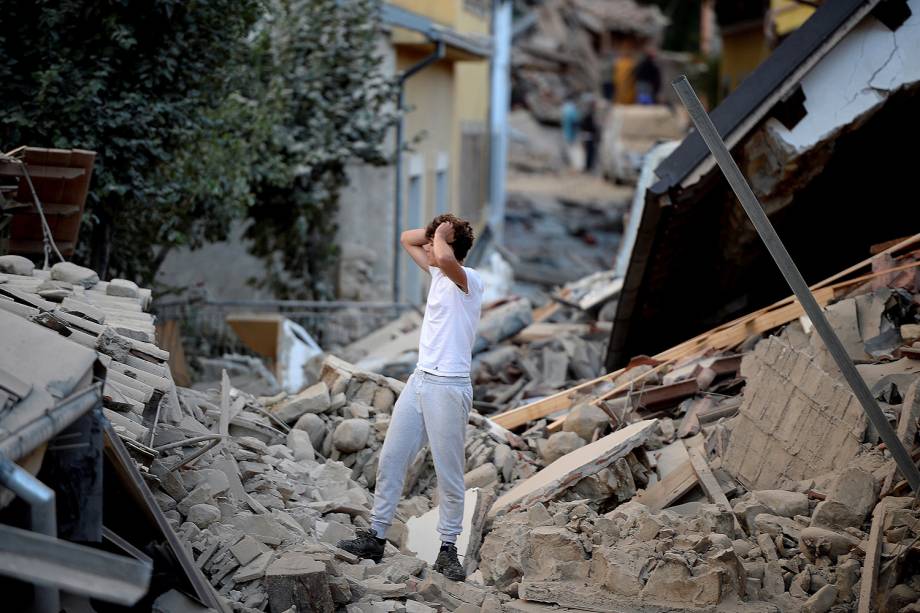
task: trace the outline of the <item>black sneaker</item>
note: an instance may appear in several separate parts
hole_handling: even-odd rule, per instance
[[[337,543],[337,547],[361,558],[371,559],[375,562],[379,563],[384,554],[385,545],[386,541],[376,536],[376,533],[369,530],[358,529],[356,538],[349,540],[342,540]]]
[[[442,547],[439,553],[434,566],[434,571],[439,572],[449,579],[455,581],[463,581],[467,578],[465,572],[459,561],[457,551],[454,544],[450,544]]]

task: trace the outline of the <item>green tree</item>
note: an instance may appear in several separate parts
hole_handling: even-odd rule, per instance
[[[241,86],[240,69],[250,51],[245,37],[262,11],[259,0],[58,0],[6,1],[0,4],[0,80],[3,84],[3,111],[0,115],[0,144],[9,149],[19,144],[96,150],[98,154],[77,258],[106,276],[119,275],[149,283],[168,249],[176,245],[195,245],[225,236],[229,220],[242,215],[252,200],[249,184],[250,148],[247,140],[259,122],[247,123],[248,106],[229,94]]]
[[[387,162],[383,146],[386,133],[396,120],[396,80],[382,73],[377,51],[380,2],[376,0],[270,0],[265,17],[255,26],[253,68],[258,75],[250,97],[265,108],[271,108],[275,124],[255,163],[253,185],[254,198],[247,235],[253,242],[252,252],[264,259],[269,268],[267,277],[252,281],[283,298],[323,299],[333,297],[334,285],[331,274],[338,254],[334,240],[336,229],[334,221],[340,191],[346,182],[346,166],[351,160],[381,164]]]

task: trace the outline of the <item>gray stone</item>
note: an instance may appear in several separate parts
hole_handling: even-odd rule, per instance
[[[802,613],[826,613],[835,602],[837,595],[837,590],[836,585],[826,585],[820,589],[805,602],[802,608]]]
[[[324,439],[328,431],[326,424],[319,415],[312,413],[306,413],[300,417],[294,425],[294,429],[302,430],[308,433],[314,449],[321,448]]]
[[[17,255],[2,255],[0,258],[0,273],[28,276],[32,275],[34,268],[34,264],[27,258]]]
[[[331,400],[328,388],[323,381],[307,388],[294,396],[290,397],[271,408],[271,412],[280,419],[288,423],[295,423],[304,413],[323,413],[331,407]]]
[[[509,445],[499,444],[494,448],[493,461],[505,482],[510,482],[515,462],[514,454]]]
[[[405,607],[406,613],[437,613],[437,610],[431,607],[413,600],[407,600],[405,603]]]
[[[261,554],[248,564],[237,570],[232,579],[236,583],[241,583],[261,578],[265,573],[266,569],[273,559],[273,555],[270,551]]]
[[[762,588],[765,593],[770,596],[781,596],[785,591],[785,584],[783,578],[783,571],[778,561],[772,561],[767,563],[764,569],[764,574],[762,582]]]
[[[208,504],[197,504],[190,507],[187,517],[187,521],[192,522],[200,528],[204,528],[221,518],[220,510],[215,506]]]
[[[329,409],[331,411],[337,411],[343,407],[349,402],[347,396],[344,392],[340,392],[331,395],[331,401]]]
[[[860,544],[860,540],[847,534],[843,534],[819,527],[809,527],[801,530],[799,541],[799,549],[810,561],[814,561],[817,557],[826,556],[835,562],[839,556],[847,553]]]
[[[841,530],[850,527],[859,528],[863,521],[861,517],[845,504],[834,500],[825,500],[818,503],[812,516],[811,526],[815,526]]]
[[[106,294],[110,296],[115,296],[133,298],[139,298],[139,287],[133,282],[125,279],[117,278],[108,282],[106,289]]]
[[[495,465],[490,462],[478,467],[468,472],[464,476],[464,483],[465,489],[469,489],[478,487],[483,488],[490,484],[495,483],[498,479],[498,472]]]
[[[860,585],[860,578],[861,564],[856,559],[851,558],[839,563],[836,569],[836,576],[837,598],[838,602],[848,602],[854,598],[858,593]]]
[[[333,613],[335,605],[327,578],[326,564],[302,553],[289,552],[282,555],[269,566],[265,573],[265,585],[269,598],[269,605],[271,613],[281,613],[293,607],[299,612],[308,613]]]
[[[829,489],[827,499],[839,501],[845,504],[851,510],[861,523],[874,508],[877,501],[880,488],[880,484],[870,472],[856,467],[851,467],[841,471]]]
[[[305,431],[297,429],[291,429],[287,438],[287,445],[293,453],[295,461],[311,461],[315,459],[315,452],[311,440],[310,435]]]
[[[193,489],[188,496],[178,503],[177,508],[182,515],[187,515],[192,507],[198,504],[213,504],[213,496],[210,487],[207,483],[202,483]]]
[[[222,470],[208,468],[185,472],[182,477],[184,485],[188,488],[194,488],[204,483],[208,485],[212,496],[216,496],[228,490],[231,485],[227,476]]]
[[[546,464],[550,464],[561,457],[585,445],[586,441],[573,432],[567,432],[566,431],[553,433],[548,439],[541,440],[540,454]]]
[[[756,530],[755,518],[759,515],[769,513],[770,511],[765,504],[751,496],[749,499],[736,502],[733,507],[733,512],[738,519],[746,528],[749,533],[753,534]]]
[[[260,555],[268,551],[265,545],[248,535],[246,535],[239,541],[230,547],[230,552],[237,560],[242,565],[247,565]]]
[[[808,515],[809,507],[808,498],[804,493],[781,490],[761,490],[753,492],[754,498],[765,505],[772,514],[783,517],[792,518],[796,515]]]
[[[563,425],[563,430],[567,432],[573,432],[586,441],[592,440],[593,434],[598,428],[602,428],[609,424],[610,420],[609,416],[601,409],[593,404],[585,403],[577,406],[569,413]]]
[[[357,401],[352,401],[343,409],[343,416],[347,419],[351,418],[360,419],[369,419],[371,412],[371,407],[363,402]]]
[[[370,425],[368,421],[361,419],[347,419],[340,423],[336,428],[333,434],[333,445],[341,452],[346,453],[350,453],[358,451],[364,448],[367,444],[370,433]]]
[[[390,413],[395,403],[396,395],[389,387],[383,386],[379,386],[377,389],[373,399],[373,406],[376,411],[384,413]]]
[[[91,269],[79,266],[69,262],[61,262],[52,266],[51,273],[51,279],[63,281],[81,285],[86,288],[90,288],[96,285],[99,281],[97,273]]]

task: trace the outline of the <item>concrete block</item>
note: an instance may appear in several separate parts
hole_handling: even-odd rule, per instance
[[[287,423],[294,424],[304,413],[322,413],[330,408],[331,402],[329,390],[326,384],[322,381],[307,388],[294,396],[288,398],[269,409],[277,417]]]
[[[306,613],[333,613],[335,606],[327,578],[326,565],[305,554],[293,552],[284,553],[265,570],[265,586],[268,592],[270,611],[274,613],[281,613],[293,607],[296,611]]]

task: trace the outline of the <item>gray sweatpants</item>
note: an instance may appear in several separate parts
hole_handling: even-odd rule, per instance
[[[438,482],[440,507],[438,529],[442,541],[453,543],[461,532],[464,500],[465,434],[472,401],[472,387],[469,377],[444,377],[417,370],[410,377],[404,390],[397,399],[379,459],[371,527],[382,539],[390,525],[402,494],[408,466],[424,444],[429,443]]]

